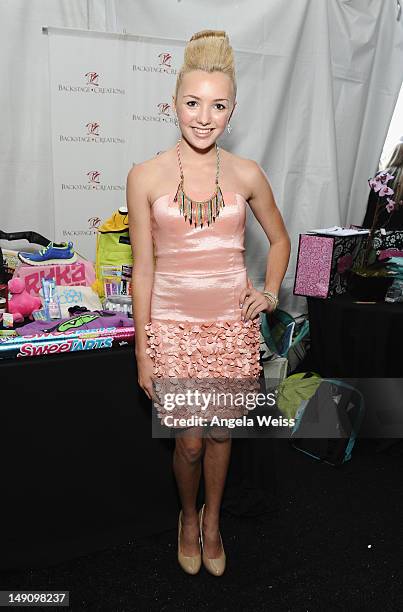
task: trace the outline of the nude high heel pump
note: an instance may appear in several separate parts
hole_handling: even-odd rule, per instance
[[[185,556],[181,551],[181,542],[182,520],[182,509],[179,514],[178,529],[178,561],[182,568],[186,573],[194,575],[198,573],[200,569],[201,565],[201,552],[194,556]],[[200,543],[200,536],[199,538],[199,545]]]
[[[226,565],[226,555],[224,550],[221,535],[219,532],[222,551],[220,557],[211,559],[207,557],[203,547],[203,533],[202,529],[203,525],[203,516],[205,504],[204,503],[199,513],[200,535],[200,539],[202,551],[202,557],[203,563],[206,568],[211,574],[216,576],[220,576],[224,573]]]

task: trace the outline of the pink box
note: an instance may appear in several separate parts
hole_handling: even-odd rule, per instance
[[[37,266],[24,265],[23,263],[15,269],[14,276],[24,279],[27,292],[31,295],[38,295],[41,288],[41,279],[47,277],[53,277],[56,281],[56,285],[91,286],[95,279],[95,273],[93,263],[84,259],[78,258],[76,262],[71,264],[65,264]]]
[[[327,236],[316,234],[300,234],[299,241],[297,267],[293,293],[297,295],[327,298],[347,292],[347,272],[352,266],[360,250],[365,244],[366,235],[340,236]]]

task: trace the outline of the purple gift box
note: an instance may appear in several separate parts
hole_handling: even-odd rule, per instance
[[[365,246],[365,235],[340,236],[334,236],[315,234],[300,234],[299,241],[297,264],[294,287],[294,295],[311,296],[321,298],[326,298],[345,293],[347,289],[347,278],[346,271],[351,268],[361,248]]]

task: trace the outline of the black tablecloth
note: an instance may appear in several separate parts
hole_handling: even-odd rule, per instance
[[[403,337],[403,303],[378,302],[374,304],[358,304],[347,293],[334,298],[324,299],[307,297],[308,305],[311,342],[310,355],[310,367],[324,377],[403,377],[403,361],[402,357]]]
[[[172,469],[173,439],[151,438],[151,403],[138,385],[135,359],[132,346],[117,350],[105,350],[0,361],[1,429],[2,517],[0,523],[0,569],[44,566],[97,550],[176,527],[180,504]],[[223,510],[239,515],[253,516],[276,510],[276,484],[274,473],[272,440],[267,439],[233,439],[232,454],[222,506]],[[199,495],[201,503],[203,492],[203,481]]]

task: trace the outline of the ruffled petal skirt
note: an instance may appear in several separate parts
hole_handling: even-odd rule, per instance
[[[154,320],[145,326],[148,347],[146,351],[154,362],[154,404],[161,422],[165,424],[168,414],[170,427],[182,427],[174,423],[178,420],[198,416],[210,423],[216,416],[220,419],[241,417],[248,414],[255,406],[254,399],[260,388],[259,378],[262,370],[260,363],[260,317],[253,320],[218,321],[199,323]]]

